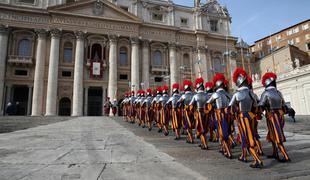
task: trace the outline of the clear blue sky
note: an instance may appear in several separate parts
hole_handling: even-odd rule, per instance
[[[218,0],[221,5],[226,5],[229,11],[232,18],[232,35],[237,37],[241,37],[250,44],[252,44],[257,40],[264,37],[290,26],[310,18],[310,0]],[[174,3],[189,6],[193,6],[195,0],[173,0]],[[204,4],[207,0],[201,0]]]

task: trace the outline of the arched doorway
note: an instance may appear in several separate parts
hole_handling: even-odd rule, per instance
[[[13,102],[16,106],[16,110],[15,115],[23,115],[21,116],[27,115],[28,103],[28,96],[29,88],[26,86],[15,85],[13,91]]]
[[[59,110],[58,112],[59,116],[70,116],[71,114],[71,100],[69,98],[65,97],[61,99],[60,98],[59,105]]]

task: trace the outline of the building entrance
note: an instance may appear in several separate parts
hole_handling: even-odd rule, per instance
[[[88,91],[88,116],[101,116],[102,114],[102,96],[103,92],[102,88],[91,87]]]
[[[28,101],[29,88],[26,86],[15,86],[13,89],[13,104],[16,104],[15,108],[16,112],[15,114],[18,115],[27,115]]]

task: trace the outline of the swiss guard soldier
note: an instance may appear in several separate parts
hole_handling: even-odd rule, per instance
[[[124,97],[124,98],[121,103],[122,111],[122,115],[125,120],[127,115],[126,108],[126,103],[128,96],[127,92],[125,92]]]
[[[215,114],[214,113],[213,108],[212,108],[207,115],[206,119],[207,117],[208,126],[210,134],[209,141],[212,142],[216,142],[218,138],[217,138],[218,136],[216,131],[217,127],[217,122],[215,118]],[[206,82],[205,87],[205,89],[208,101],[210,99],[213,93],[214,92],[213,87],[214,86],[212,82]],[[206,108],[208,108],[208,104],[206,104]]]
[[[179,85],[178,83],[174,83],[172,87],[173,90],[172,91],[173,94],[172,95],[169,99],[166,105],[168,106],[168,109],[171,109],[172,115],[172,129],[174,130],[175,134],[175,140],[179,140],[180,138],[180,129],[182,126],[181,120],[182,121],[181,117],[181,113],[180,109],[178,109],[177,103],[180,97],[179,90]]]
[[[195,84],[196,92],[197,92],[193,97],[189,105],[190,105],[191,109],[193,109],[195,105],[196,109],[195,113],[196,125],[196,134],[198,138],[200,138],[201,142],[201,146],[200,144],[201,149],[208,149],[206,138],[207,131],[208,125],[207,119],[206,117],[208,113],[205,107],[206,102],[208,99],[207,100],[207,95],[204,90],[204,82],[203,78],[197,78]]]
[[[143,109],[144,107],[145,113],[145,120],[147,124],[148,129],[150,132],[152,128],[151,124],[153,119],[153,109],[151,107],[151,103],[153,99],[152,95],[153,93],[151,89],[147,89],[146,92],[146,97],[142,104]]]
[[[104,108],[105,116],[109,116],[110,112],[110,109],[112,105],[111,104],[109,96],[108,98],[107,96],[106,101],[104,105]]]
[[[248,76],[246,72],[241,68],[237,68],[233,75],[233,80],[238,88],[236,92],[233,96],[229,104],[230,112],[237,115],[236,116],[238,120],[238,124],[239,132],[241,136],[242,150],[242,154],[239,158],[240,161],[247,162],[247,149],[252,156],[255,161],[249,167],[256,168],[263,168],[263,163],[259,157],[256,150],[257,146],[256,147],[255,136],[254,126],[255,120],[255,114],[257,110],[257,102],[255,98],[254,93],[249,89]]]
[[[185,80],[183,84],[184,94],[182,95],[178,101],[178,104],[180,108],[183,112],[183,121],[185,128],[187,132],[187,137],[186,142],[188,143],[192,143],[194,142],[193,139],[192,131],[193,127],[193,115],[190,111],[189,104],[194,94],[193,93],[191,89],[192,83],[191,81],[187,80]]]
[[[138,124],[139,126],[141,125],[140,122],[140,118],[139,120],[140,114],[140,108],[139,103],[141,96],[141,90],[138,90],[137,92],[137,96],[134,102],[135,112],[135,117],[134,115],[135,120]]]
[[[144,109],[142,105],[145,99],[146,99],[145,96],[145,91],[141,90],[140,93],[140,98],[138,102],[139,106],[139,113],[140,111],[139,118],[139,124],[141,124],[142,128],[145,128],[145,107]]]
[[[135,111],[136,113],[134,103],[136,99],[135,94],[134,90],[133,92],[132,90],[131,95],[129,99],[130,118],[130,123],[134,123],[135,121]]]
[[[262,94],[260,99],[259,106],[261,110],[266,112],[266,117],[268,132],[266,139],[272,143],[273,150],[273,154],[267,157],[269,158],[273,158],[277,159],[281,162],[289,162],[290,160],[289,156],[288,156],[283,144],[286,140],[283,130],[285,122],[284,123],[285,102],[281,92],[277,91],[276,84],[277,75],[273,73],[269,72],[264,75],[262,79],[262,83],[265,88],[265,90]],[[282,154],[284,158],[279,158],[278,151],[279,149]]]
[[[162,129],[160,121],[161,121],[160,111],[161,111],[160,107],[159,100],[162,95],[161,96],[162,92],[162,88],[161,87],[157,87],[156,90],[156,95],[153,99],[151,105],[151,106],[154,111],[155,120],[157,125],[159,129],[158,132],[162,132]]]
[[[254,137],[256,144],[258,148],[257,147],[257,152],[259,155],[263,155],[263,153],[262,146],[260,141],[260,137],[258,133],[258,123],[260,119],[261,121],[261,115],[256,112],[252,112],[257,114],[256,115],[254,118],[255,119],[254,124]],[[255,101],[256,99],[257,105],[259,102],[259,98],[253,91],[253,87],[252,85],[253,81],[251,77],[249,76],[248,75],[247,80],[249,85],[249,89],[252,91]]]
[[[167,136],[169,133],[169,121],[170,113],[168,109],[166,108],[166,104],[169,99],[168,90],[169,90],[168,85],[167,87],[166,85],[162,87],[162,95],[159,100],[159,102],[161,106],[161,126],[162,126],[164,131],[164,135]]]
[[[118,104],[116,99],[114,99],[112,103],[112,112],[114,116],[116,116],[117,110],[117,108]]]
[[[219,138],[220,142],[220,151],[228,158],[232,158],[231,151],[231,149],[228,143],[229,139],[229,126],[227,112],[225,111],[228,106],[230,100],[230,96],[228,94],[225,89],[228,83],[224,75],[220,73],[216,73],[213,79],[213,84],[215,85],[215,89],[216,91],[212,94],[211,98],[207,101],[209,110],[213,108],[215,113],[215,117],[217,121],[218,127],[217,131],[218,131]]]

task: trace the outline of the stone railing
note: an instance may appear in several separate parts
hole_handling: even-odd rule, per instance
[[[152,65],[151,67],[151,71],[154,72],[169,72],[169,68],[167,66],[157,65]]]
[[[8,59],[8,63],[10,64],[17,65],[23,65],[30,66],[34,64],[33,57],[31,56],[25,56],[13,55],[9,55]]]
[[[91,65],[91,59],[87,59],[86,64],[84,64],[88,67],[92,66]],[[106,60],[103,60],[103,68],[106,68],[107,66],[107,64]]]

